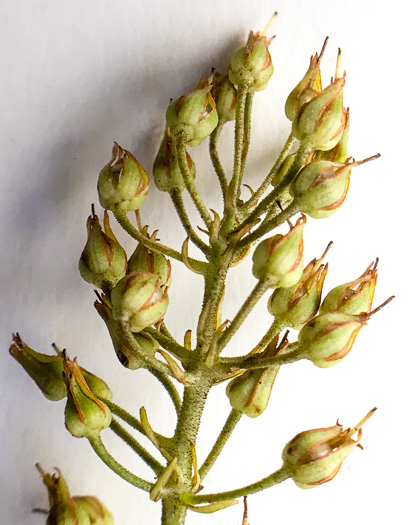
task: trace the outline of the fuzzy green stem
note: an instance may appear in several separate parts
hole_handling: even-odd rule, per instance
[[[283,212],[276,216],[266,220],[262,222],[260,226],[255,230],[244,237],[237,245],[237,250],[244,248],[256,241],[260,239],[260,238],[288,220],[295,214],[300,211],[300,209],[298,201],[294,200]]]
[[[241,163],[241,170],[244,171],[246,165],[249,148],[250,144],[251,132],[251,120],[252,106],[254,97],[254,93],[248,93],[246,99],[244,119],[244,130],[243,147]]]
[[[243,208],[247,210],[262,196],[267,189],[270,184],[272,180],[287,157],[296,139],[291,133],[288,138],[283,148],[273,166],[268,174],[262,183],[248,201],[244,204]]]
[[[177,454],[178,464],[181,470],[184,480],[184,486],[189,489],[193,487],[192,478],[193,461],[192,454],[192,446],[195,446],[202,415],[206,399],[212,385],[212,379],[206,372],[197,372],[194,376],[193,385],[185,387],[182,408],[180,412],[174,438],[175,447]]]
[[[162,333],[162,324],[159,331],[152,327],[148,327],[143,331],[153,337],[160,345],[175,357],[180,360],[183,364],[191,358],[190,351],[176,342],[171,335],[169,336],[166,332]]]
[[[252,351],[251,354],[255,354],[263,351],[269,344],[273,340],[276,335],[278,335],[284,326],[278,321],[275,319],[266,333],[260,341]]]
[[[185,523],[187,511],[187,507],[176,497],[167,497],[162,499],[162,514],[161,525],[182,525]]]
[[[128,325],[122,324],[122,330],[125,338],[127,342],[135,353],[139,356],[145,361],[147,369],[152,372],[155,370],[165,375],[170,373],[168,366],[163,363],[150,355],[146,352],[144,352],[136,340],[133,333]]]
[[[245,110],[248,89],[248,85],[242,85],[238,87],[237,94],[236,111],[235,130],[234,153],[234,161],[233,174],[229,189],[230,196],[229,203],[233,210],[236,210],[242,176],[242,162],[243,150],[244,132]]]
[[[242,369],[245,370],[250,370],[267,368],[273,366],[279,366],[308,358],[308,355],[298,347],[298,343],[294,343],[294,348],[286,353],[281,355],[263,358],[257,357],[256,355],[252,356],[247,356],[245,359],[241,358],[225,358],[219,365],[219,369],[220,369],[227,373]]]
[[[218,347],[221,353],[222,350],[235,334],[254,307],[267,290],[271,287],[271,283],[267,280],[259,280],[243,304],[238,313],[237,313],[229,327],[224,331],[219,341]]]
[[[186,493],[181,496],[183,502],[189,505],[204,503],[209,503],[223,501],[237,498],[248,495],[253,494],[266,489],[284,481],[289,478],[291,473],[283,467],[270,475],[254,483],[241,488],[225,492],[211,494],[195,495]]]
[[[111,401],[101,398],[101,399],[108,407],[113,414],[119,417],[129,425],[136,430],[144,435],[145,433],[141,424],[139,420],[130,414],[128,412]]]
[[[227,179],[222,165],[219,157],[217,147],[221,132],[225,123],[223,120],[219,120],[218,124],[215,129],[210,136],[209,145],[210,156],[214,169],[219,180],[224,200],[227,194],[228,184]]]
[[[171,248],[149,239],[135,228],[127,216],[122,214],[116,213],[115,218],[121,226],[129,235],[154,252],[160,253],[173,258],[183,263],[183,258],[181,253]],[[190,265],[195,269],[201,273],[203,273],[207,263],[190,258],[188,258]]]
[[[200,354],[206,354],[210,347],[217,325],[217,310],[223,297],[224,285],[232,256],[228,252],[225,256],[215,254],[213,258],[210,257],[208,271],[205,278],[204,306],[198,323],[203,326],[203,330],[198,329],[198,345],[197,352]]]
[[[292,165],[288,173],[278,186],[267,195],[256,207],[242,224],[241,228],[256,222],[258,218],[265,213],[270,211],[273,204],[277,199],[287,188],[297,174],[310,153],[312,149],[301,145],[299,149]]]
[[[209,248],[202,239],[198,236],[193,227],[191,223],[188,215],[185,208],[182,196],[182,192],[177,189],[173,189],[170,193],[171,198],[177,213],[184,228],[188,236],[191,240],[204,254],[208,253]]]
[[[158,474],[163,470],[164,466],[149,453],[136,439],[119,424],[120,423],[113,418],[109,428],[129,446],[133,451],[137,453],[146,464],[151,467],[156,474]]]
[[[89,439],[90,444],[95,452],[106,465],[114,472],[119,476],[132,485],[138,488],[147,492],[150,492],[153,486],[153,484],[137,476],[130,472],[114,459],[109,453],[105,447],[99,435]]]
[[[168,393],[175,407],[177,413],[179,413],[181,408],[182,403],[178,392],[175,386],[169,376],[165,373],[156,369],[148,369],[161,383],[164,387]]]
[[[212,223],[212,219],[208,210],[204,204],[190,174],[188,165],[186,148],[185,141],[184,137],[182,135],[177,141],[176,146],[176,150],[178,163],[181,170],[184,182],[189,193],[204,222],[209,229]]]
[[[212,449],[201,467],[200,466],[199,473],[200,481],[202,481],[210,470],[219,456],[232,433],[243,414],[244,413],[234,408],[233,408],[230,413]]]

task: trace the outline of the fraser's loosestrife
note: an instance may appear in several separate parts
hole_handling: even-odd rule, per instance
[[[346,358],[362,328],[383,305],[372,309],[378,270],[376,260],[360,277],[323,294],[328,267],[325,261],[329,245],[322,256],[305,263],[304,240],[309,234],[308,221],[325,218],[337,212],[347,196],[352,170],[378,154],[360,162],[348,156],[349,111],[344,108],[345,73],[341,72],[340,51],[334,76],[328,86],[322,88],[320,68],[327,40],[320,54],[312,56],[306,73],[287,98],[284,110],[292,129],[278,158],[261,183],[246,199],[242,190],[248,179],[247,157],[250,144],[252,102],[256,93],[266,88],[274,72],[270,49],[271,40],[266,31],[250,33],[247,43],[234,52],[228,71],[214,72],[207,78],[201,77],[193,90],[171,101],[166,111],[163,139],[151,169],[145,169],[131,153],[115,142],[111,158],[99,174],[97,188],[102,214],[93,208],[86,224],[88,237],[79,261],[79,271],[84,280],[97,288],[96,310],[107,327],[119,365],[131,370],[146,369],[160,381],[173,403],[178,421],[166,436],[156,433],[143,406],[138,415],[131,415],[112,401],[113,395],[107,384],[54,345],[55,355],[42,354],[30,348],[16,333],[9,351],[31,377],[48,400],[65,402],[65,426],[72,436],[88,440],[93,450],[112,471],[162,505],[162,525],[184,525],[189,512],[212,513],[238,503],[238,498],[269,488],[290,478],[301,488],[314,488],[333,479],[350,453],[360,446],[363,425],[376,409],[371,410],[358,425],[345,429],[340,425],[302,431],[285,445],[280,469],[249,485],[224,492],[208,493],[205,479],[241,418],[262,416],[274,391],[274,383],[281,366],[304,359],[323,369],[336,365]],[[48,525],[108,525],[114,523],[111,513],[94,496],[72,497],[60,472],[50,475],[38,467],[49,494]],[[187,331],[183,341],[177,341],[165,324],[171,286],[179,286],[172,279],[171,259],[204,280],[204,295],[198,324]],[[161,192],[169,194],[187,236],[180,250],[163,245],[156,236],[160,224],[144,226],[140,213],[149,206],[148,190],[153,181]],[[224,382],[231,411],[206,459],[195,452],[203,410],[211,388]],[[238,357],[227,357],[226,348],[258,301],[267,294],[271,323],[257,345]],[[252,252],[254,288],[229,322],[222,314],[228,270]],[[194,182],[202,175],[193,160],[196,147],[208,140],[210,156],[223,199],[223,209],[216,211],[206,206]],[[120,436],[153,471],[147,480],[121,465],[104,445],[104,435],[111,431]],[[218,154],[218,140],[225,126],[235,125],[232,174],[226,170]],[[114,234],[113,219],[137,242],[133,253],[126,253]],[[185,200],[191,198],[201,218],[200,234],[186,210]],[[191,242],[202,252],[199,260],[188,256]],[[157,452],[152,455],[145,447],[148,442]],[[126,431],[123,421],[133,429]]]

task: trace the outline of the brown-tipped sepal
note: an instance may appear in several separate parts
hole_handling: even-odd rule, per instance
[[[104,208],[121,214],[125,214],[130,211],[138,210],[142,205],[147,197],[149,186],[149,177],[146,171],[131,153],[120,146],[115,142],[112,152],[112,157],[110,161],[100,172],[98,182],[98,191],[100,204]]]
[[[317,77],[320,78],[320,62],[322,54],[321,55],[315,54],[310,60],[310,65],[306,73],[303,78],[292,91],[288,97],[285,106],[285,114],[290,121],[294,121],[297,117],[299,111],[301,107],[317,95],[317,91],[314,89]]]
[[[314,259],[304,268],[300,281],[295,285],[288,288],[280,288],[275,290],[268,302],[268,312],[275,316],[275,320],[282,326],[290,327],[299,330],[317,313],[320,305],[323,285],[328,269],[328,265],[321,264],[323,257],[318,260]]]
[[[159,276],[159,286],[169,287],[171,283],[171,263],[165,256],[160,253],[152,251],[141,243],[140,243],[130,258],[128,264],[128,273],[152,273]],[[152,235],[152,240],[154,240]]]
[[[182,140],[185,145],[196,146],[200,144],[206,137],[210,135],[217,125],[218,121],[218,115],[216,109],[216,104],[210,92],[211,88],[211,82],[207,81],[202,77],[199,82],[195,90],[172,101],[168,107],[166,114],[166,119],[170,135],[174,140]]]
[[[304,147],[321,150],[331,150],[341,139],[346,120],[346,114],[343,104],[343,92],[345,84],[345,77],[337,78],[326,88],[314,96],[298,110],[292,126],[292,132],[295,137],[300,140]]]
[[[127,368],[133,370],[147,367],[147,363],[143,356],[146,355],[153,358],[160,345],[149,335],[142,332],[134,334],[135,341],[141,349],[141,353],[136,352],[135,348],[131,347],[124,334],[121,324],[113,318],[112,307],[106,296],[102,295],[94,304],[97,311],[106,324],[114,347],[115,352],[121,364]]]
[[[166,313],[169,301],[167,292],[167,288],[160,285],[160,276],[150,273],[131,273],[123,278],[113,289],[111,298],[113,309],[113,318],[118,321],[124,324],[133,332],[140,332],[145,328],[160,321]]]
[[[90,283],[99,288],[109,287],[114,285],[125,275],[127,266],[127,260],[125,251],[115,238],[110,228],[108,215],[105,211],[104,220],[105,231],[103,231],[98,218],[94,213],[88,217],[87,224],[88,239],[79,261],[79,271],[82,277],[86,282]]]
[[[344,164],[339,164],[328,161],[316,161],[303,168],[293,183],[293,190],[294,194],[298,199],[300,204],[301,210],[316,219],[325,218],[331,216],[340,208],[346,197],[349,186],[352,164],[348,162]]]
[[[366,316],[351,315],[340,312],[328,312],[330,313],[321,314],[313,318],[303,327],[299,333],[298,342],[301,350],[307,359],[311,360],[315,365],[321,368],[327,368],[335,365],[341,362],[351,349],[357,335],[360,330],[366,323]]]
[[[372,267],[372,263],[360,277],[353,281],[336,287],[329,292],[325,298],[320,308],[321,313],[336,311],[342,312],[348,314],[355,315],[369,313],[371,310],[376,285],[377,275],[376,263]]]
[[[185,183],[177,159],[176,147],[175,142],[170,136],[168,128],[166,128],[165,134],[153,165],[153,173],[155,184],[160,191],[169,192],[176,190],[183,191],[185,188]],[[196,167],[190,155],[186,152],[187,163],[189,172],[191,178],[194,179],[196,174]]]
[[[94,496],[77,496],[71,497],[66,481],[58,470],[53,474],[46,473],[37,465],[48,491],[50,508],[47,519],[46,525],[114,525],[113,517],[110,511]]]
[[[232,84],[236,86],[246,86],[249,92],[261,91],[266,88],[274,70],[270,54],[268,49],[272,39],[267,39],[267,37],[259,32],[256,33],[250,32],[246,46],[241,47],[234,52],[230,65],[229,78]]]
[[[37,352],[29,347],[23,342],[18,334],[13,334],[13,343],[10,347],[10,353],[21,365],[38,386],[47,399],[54,401],[58,401],[66,397],[67,393],[66,385],[63,379],[63,362],[62,358],[55,356],[51,356]]]
[[[375,408],[353,429],[345,429],[338,423],[333,427],[314,429],[302,432],[293,438],[285,447],[282,454],[284,466],[291,474],[292,479],[299,487],[304,489],[313,488],[332,480],[339,471],[345,458],[358,446],[362,433],[361,427],[373,413]],[[357,433],[356,439],[351,438]]]
[[[288,233],[284,235],[278,234],[268,239],[262,241],[257,247],[253,256],[253,273],[256,278],[260,280],[270,280],[272,288],[289,287],[295,285],[301,277],[303,269],[303,231],[306,220],[305,215],[302,215]]]
[[[263,369],[248,370],[231,380],[228,384],[226,389],[226,393],[233,408],[252,418],[257,417],[263,413],[267,407],[275,380],[279,370],[280,366],[273,366]],[[278,337],[273,340],[263,353],[257,354],[257,357],[271,357],[277,355],[285,350],[286,343],[282,344],[277,348]]]
[[[111,421],[111,413],[107,405],[95,396],[87,384],[75,358],[74,361],[64,360],[64,375],[67,386],[68,396],[65,411],[65,425],[68,431],[75,437],[79,437],[93,438],[110,425]]]

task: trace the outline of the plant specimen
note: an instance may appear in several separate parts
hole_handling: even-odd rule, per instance
[[[324,260],[330,244],[321,256],[305,264],[303,254],[303,238],[308,216],[318,220],[334,214],[346,199],[352,170],[379,155],[358,162],[347,155],[349,112],[343,105],[345,75],[341,70],[339,53],[334,76],[327,87],[322,88],[320,66],[325,48],[312,57],[306,73],[287,98],[284,110],[293,127],[274,165],[256,190],[250,189],[249,198],[243,197],[250,143],[252,102],[255,93],[266,88],[273,71],[266,28],[262,33],[250,33],[247,43],[233,54],[228,74],[213,72],[207,80],[202,76],[194,90],[171,102],[166,112],[165,132],[152,171],[157,189],[169,194],[187,236],[180,251],[159,243],[156,232],[143,225],[140,210],[147,198],[150,181],[148,173],[131,153],[115,142],[111,159],[98,175],[98,197],[104,211],[102,225],[93,205],[87,224],[88,238],[78,264],[82,278],[98,289],[95,307],[108,329],[119,363],[131,370],[146,369],[158,379],[169,394],[177,414],[177,425],[164,437],[151,426],[144,406],[136,418],[112,401],[112,392],[104,381],[82,367],[54,345],[55,355],[41,354],[28,347],[16,333],[10,351],[51,401],[66,399],[65,424],[72,436],[86,439],[105,464],[127,482],[148,493],[152,501],[162,502],[162,525],[184,524],[188,511],[212,513],[237,503],[239,499],[292,478],[300,488],[312,488],[331,480],[354,448],[360,445],[362,427],[375,410],[371,410],[357,425],[345,429],[338,423],[331,427],[302,431],[284,446],[281,469],[247,486],[210,494],[204,490],[205,479],[241,417],[258,418],[265,410],[280,366],[304,359],[323,369],[340,363],[350,351],[359,331],[386,302],[372,310],[377,274],[377,261],[371,264],[361,276],[330,291],[321,301],[328,266]],[[182,263],[205,281],[202,308],[194,332],[188,329],[182,342],[176,340],[165,324],[171,281],[171,258]],[[113,524],[112,514],[94,497],[71,497],[61,473],[47,474],[39,468],[51,499],[47,524]],[[196,447],[202,414],[211,388],[225,381],[231,411],[206,459],[197,458]],[[242,356],[228,357],[222,353],[262,296],[269,293],[268,308],[273,320],[257,345]],[[258,282],[231,321],[223,317],[223,302],[227,272],[253,250],[253,274]],[[224,199],[222,212],[207,208],[195,185],[196,167],[190,153],[208,137],[212,164]],[[103,445],[103,434],[108,429],[119,435],[152,470],[152,478],[146,481],[120,464]],[[227,174],[218,155],[218,141],[223,128],[231,121],[235,124],[233,173]],[[111,226],[111,217],[138,243],[130,258],[119,243]],[[192,199],[203,221],[198,234],[185,208],[186,194]],[[152,455],[136,437],[137,432],[157,449],[157,457]],[[203,253],[201,260],[189,257],[189,241]],[[292,343],[289,329],[299,333]],[[271,233],[280,226],[287,228],[283,233]],[[121,423],[125,422],[135,431],[132,435]],[[184,386],[182,399],[175,382]]]

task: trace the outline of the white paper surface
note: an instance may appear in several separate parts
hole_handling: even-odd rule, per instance
[[[256,96],[248,182],[255,186],[272,164],[291,128],[283,112],[285,98],[307,69],[310,55],[319,50],[326,35],[330,36],[323,67],[325,83],[333,73],[337,49],[340,45],[347,74],[345,105],[351,106],[350,154],[359,159],[381,152],[381,159],[357,169],[352,176],[349,196],[339,213],[324,221],[308,220],[305,235],[306,261],[321,254],[329,239],[335,242],[328,257],[330,268],[325,290],[359,276],[375,256],[381,258],[375,306],[394,293],[398,298],[363,329],[346,361],[333,369],[321,370],[306,362],[282,368],[275,385],[268,410],[257,420],[244,419],[206,481],[204,492],[228,490],[254,481],[280,467],[281,448],[299,431],[334,424],[337,418],[346,426],[354,425],[373,405],[380,409],[364,430],[364,451],[355,451],[332,482],[311,491],[301,491],[291,481],[249,498],[250,525],[283,524],[405,523],[408,466],[406,405],[407,393],[407,242],[406,197],[408,190],[406,157],[407,139],[406,19],[403,2],[246,0],[225,1],[101,0],[42,1],[2,0],[0,21],[2,87],[0,226],[2,243],[1,294],[1,459],[0,522],[9,525],[42,525],[45,516],[30,513],[33,507],[47,507],[47,495],[34,465],[38,461],[47,471],[59,466],[74,495],[95,494],[114,512],[116,525],[159,524],[161,506],[111,473],[92,452],[87,442],[70,436],[63,425],[64,402],[49,403],[6,350],[15,331],[38,352],[51,352],[50,343],[54,341],[107,381],[114,391],[114,401],[136,414],[145,405],[153,428],[170,436],[175,420],[171,405],[155,380],[145,373],[123,370],[112,350],[106,329],[93,308],[94,292],[77,273],[77,261],[86,239],[85,224],[92,202],[97,203],[96,182],[99,170],[109,159],[113,140],[132,152],[149,171],[160,142],[168,101],[192,89],[201,74],[208,75],[212,66],[226,70],[233,50],[244,42],[250,29],[261,30],[275,9],[280,13],[272,30],[278,37],[270,46],[275,72],[267,90]],[[201,279],[174,262],[167,325],[181,341],[186,330],[193,327],[201,304]],[[158,192],[152,182],[149,198],[140,213],[166,244],[179,248],[185,236],[166,194]],[[230,411],[223,385],[211,393],[198,443],[199,461],[204,459]],[[229,276],[224,316],[231,319],[255,282],[249,258]],[[204,145],[191,153],[198,167],[197,184],[207,205],[220,210],[218,188]],[[245,352],[261,337],[270,321],[264,301],[231,343],[229,352]],[[151,471],[106,430],[102,436],[115,457],[136,473],[153,482]],[[241,524],[242,504],[209,517],[191,513],[188,524]],[[230,126],[221,139],[221,159],[230,166],[233,134]],[[133,245],[120,231],[118,237],[131,251]]]

